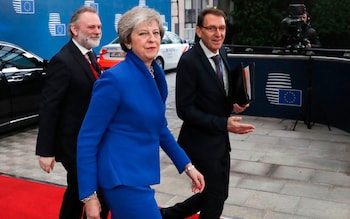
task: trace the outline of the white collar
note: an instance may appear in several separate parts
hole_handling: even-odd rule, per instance
[[[202,41],[201,39],[199,42],[199,43],[208,59],[209,59],[214,56],[217,55],[219,55],[219,51],[216,52],[218,53],[214,53],[209,50]]]
[[[73,43],[76,45],[83,55],[84,55],[88,52],[92,50],[91,49],[89,50],[79,44],[76,40],[72,38]]]

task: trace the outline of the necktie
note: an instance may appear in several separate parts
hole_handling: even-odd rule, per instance
[[[95,56],[92,51],[88,51],[90,52],[87,52],[84,56],[87,60],[89,64],[95,78],[98,79],[101,73],[101,71],[98,65],[97,65]]]
[[[96,61],[96,58],[93,52],[92,51],[88,51],[90,52],[87,52],[88,57],[91,64],[98,74],[100,74],[100,72],[101,72],[99,67]]]
[[[221,59],[220,55],[216,55],[210,58],[214,59],[213,60],[215,64],[216,70],[217,75],[221,83],[223,84],[223,75],[222,70],[220,64]]]

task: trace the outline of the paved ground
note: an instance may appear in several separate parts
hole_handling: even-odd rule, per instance
[[[230,135],[232,146],[231,159],[232,165],[231,169],[230,194],[225,206],[223,215],[232,218],[257,219],[350,219],[350,134],[332,127],[331,132],[326,125],[315,124],[310,130],[301,122],[297,125],[295,131],[292,130],[295,121],[270,118],[244,116],[244,122],[251,123],[256,126],[256,132],[245,135]],[[39,168],[37,159],[34,154],[37,130],[36,126],[23,131],[0,137],[0,173],[4,173],[62,185],[66,185],[65,178],[65,173],[61,165],[57,164],[52,174],[46,174]],[[190,196],[190,182],[186,176],[178,174],[174,167],[164,153],[161,153],[161,184],[154,187],[157,191],[156,198],[161,205],[171,205]],[[167,77],[169,88],[168,110],[167,115],[170,129],[176,137],[181,124],[175,113],[174,94],[174,80],[175,74],[169,73]]]

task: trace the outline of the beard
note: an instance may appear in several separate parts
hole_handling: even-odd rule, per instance
[[[77,40],[81,45],[88,49],[94,48],[99,46],[102,34],[95,34],[87,35],[80,31],[79,32],[79,36],[78,34]]]
[[[91,36],[87,37],[85,41],[88,46],[92,48],[98,47],[100,43],[101,35],[97,36],[99,37],[93,36]]]

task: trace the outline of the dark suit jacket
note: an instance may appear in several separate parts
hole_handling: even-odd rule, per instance
[[[176,104],[178,116],[184,121],[179,135],[178,142],[184,149],[191,159],[207,160],[220,158],[230,151],[230,146],[227,128],[227,119],[230,115],[233,109],[232,102],[226,93],[209,61],[199,43],[197,43],[181,57],[177,68],[176,85]],[[229,81],[231,78],[230,69],[228,63],[226,53],[224,49],[220,49],[220,54],[228,73]]]
[[[76,158],[77,136],[89,104],[93,85],[96,80],[87,61],[75,44],[70,40],[49,62],[47,73],[47,80],[42,91],[42,96],[39,115],[39,131],[37,139],[36,154],[44,157],[55,156],[57,161],[66,162],[76,162]]]

